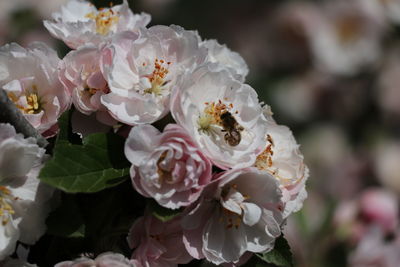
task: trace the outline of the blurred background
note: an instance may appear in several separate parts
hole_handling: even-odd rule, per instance
[[[251,70],[246,81],[258,91],[261,100],[270,105],[278,123],[288,125],[298,140],[311,174],[308,183],[308,196],[302,211],[290,217],[285,228],[285,234],[292,248],[296,265],[300,267],[343,266],[380,266],[391,267],[400,266],[399,200],[400,192],[400,0],[337,0],[315,1],[207,0],[198,1],[178,0],[137,0],[128,2],[135,13],[146,12],[152,15],[151,25],[162,24],[177,24],[191,30],[197,30],[203,39],[215,39],[242,55]],[[33,41],[43,41],[57,49],[61,57],[68,52],[67,47],[50,36],[42,25],[42,19],[47,19],[67,0],[0,0],[0,45],[13,41],[25,46]],[[91,1],[99,7],[109,5],[110,1]]]

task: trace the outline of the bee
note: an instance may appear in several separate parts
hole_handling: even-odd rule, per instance
[[[224,136],[224,140],[231,146],[236,146],[240,143],[241,139],[241,131],[245,130],[244,129],[241,125],[239,125],[235,118],[233,116],[229,111],[224,111],[220,116],[221,123],[223,128],[222,132],[227,132]]]

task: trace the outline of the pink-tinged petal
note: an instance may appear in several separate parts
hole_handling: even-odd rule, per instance
[[[69,109],[71,101],[70,95],[58,79],[58,66],[60,60],[54,50],[42,43],[34,43],[26,49],[16,44],[8,44],[0,48],[0,60],[4,69],[3,71],[8,73],[0,80],[0,86],[5,90],[9,97],[21,111],[29,122],[41,133],[44,133],[57,123],[57,120],[65,110]]]
[[[144,266],[175,266],[178,264],[184,264],[189,262],[192,258],[186,251],[182,242],[183,233],[180,224],[180,219],[179,217],[167,222],[162,222],[149,214],[145,214],[145,217],[142,217],[137,220],[132,227],[128,238],[130,246],[135,249],[132,255],[132,259]]]
[[[125,155],[132,164],[131,173],[132,182],[135,189],[144,196],[153,198],[161,205],[168,208],[175,209],[183,206],[187,206],[197,200],[203,189],[211,180],[211,163],[199,150],[190,137],[183,129],[176,125],[170,125],[166,126],[162,134],[154,127],[150,125],[140,125],[132,128],[125,144]]]
[[[56,12],[52,14],[52,20],[45,20],[44,25],[51,35],[65,42],[70,48],[75,49],[82,45],[89,44],[97,45],[112,38],[118,32],[130,31],[137,32],[140,28],[145,27],[150,21],[150,17],[147,13],[133,14],[126,0],[120,5],[116,5],[112,7],[97,10],[90,2],[78,0],[70,0],[66,5],[62,6],[60,12]],[[95,20],[100,16],[107,17],[111,21],[106,25],[98,25]]]

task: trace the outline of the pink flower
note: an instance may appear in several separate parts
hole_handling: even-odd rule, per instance
[[[47,29],[55,38],[63,40],[68,46],[74,49],[84,44],[92,44],[97,45],[104,41],[109,40],[115,33],[125,31],[132,31],[137,32],[141,27],[145,27],[150,21],[150,16],[144,13],[140,14],[133,14],[128,5],[126,0],[120,5],[109,8],[98,9],[88,1],[80,0],[70,0],[67,4],[62,7],[60,12],[56,12],[52,14],[53,20],[45,20],[44,25]]]
[[[58,79],[57,70],[59,59],[55,51],[42,43],[34,43],[27,49],[23,48],[13,42],[0,48],[0,85],[7,93],[9,97],[21,111],[29,122],[41,133],[47,135],[46,131],[50,130],[56,126],[57,120],[62,113],[70,107],[70,97]]]
[[[174,25],[169,27],[158,25],[147,29],[141,29],[139,35],[123,33],[116,36],[111,44],[104,49],[102,61],[105,76],[110,88],[110,93],[101,97],[102,103],[116,120],[131,125],[153,123],[169,113],[169,100],[172,89],[176,84],[177,79],[183,72],[192,70],[199,64],[205,61],[206,49],[199,49],[199,38],[197,32],[187,31],[180,27]]]
[[[381,229],[372,227],[373,228],[369,228],[366,234],[357,246],[354,252],[350,255],[349,262],[349,267],[365,267],[369,266],[378,267],[398,267],[400,262],[400,231],[398,230],[393,241],[385,241],[385,237]]]
[[[380,188],[370,188],[363,192],[358,198],[351,201],[343,202],[339,205],[335,213],[335,222],[338,226],[339,233],[345,238],[349,238],[353,242],[358,242],[366,234],[368,229],[372,226],[378,227],[385,234],[393,233],[399,227],[399,222],[398,199],[395,194]]]
[[[111,267],[138,267],[133,261],[126,258],[122,255],[117,253],[107,252],[101,254],[94,259],[91,259],[86,257],[82,257],[77,259],[73,261],[67,261],[61,262],[55,265],[55,267]]]
[[[67,54],[61,62],[59,74],[60,80],[64,85],[72,96],[72,100],[77,110],[85,115],[89,115],[95,113],[98,120],[106,124],[111,125],[115,124],[116,122],[108,113],[105,107],[101,103],[100,99],[102,95],[107,94],[109,91],[108,85],[101,72],[100,67],[100,49],[92,45],[80,46],[77,50],[74,50]]]
[[[131,248],[135,249],[132,255],[132,257],[137,267],[175,267],[179,264],[185,264],[191,261],[192,257],[187,252],[183,244],[182,239],[183,235],[181,225],[180,217],[171,220],[166,222],[163,222],[148,214],[136,220],[131,229],[128,238],[128,242]]]
[[[237,263],[246,252],[265,252],[273,248],[275,239],[282,233],[280,227],[283,221],[282,213],[283,205],[281,201],[282,195],[277,179],[268,173],[254,168],[243,169],[226,171],[219,176],[218,181],[206,188],[201,198],[189,208],[182,221],[185,247],[193,257],[199,259],[204,257],[215,264],[228,263]]]
[[[399,210],[398,199],[394,193],[380,189],[370,189],[362,193],[360,200],[360,208],[361,214],[366,221],[380,225],[385,232],[393,232],[397,227],[399,223]]]
[[[187,206],[197,200],[204,187],[211,181],[211,163],[199,150],[185,130],[176,124],[171,124],[166,126],[162,134],[157,129],[150,125],[144,125],[133,127],[125,144],[125,154],[128,159],[132,163],[131,172],[132,181],[135,188],[139,193],[147,197],[152,197],[161,205],[165,207],[175,209],[183,206]]]

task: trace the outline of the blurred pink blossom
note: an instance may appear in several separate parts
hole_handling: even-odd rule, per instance
[[[185,264],[191,261],[192,257],[187,252],[183,244],[182,239],[183,235],[181,225],[181,218],[178,217],[166,222],[161,221],[149,214],[144,214],[146,215],[136,220],[129,233],[128,242],[133,251],[132,258],[135,263],[135,267],[176,267],[180,264]]]

